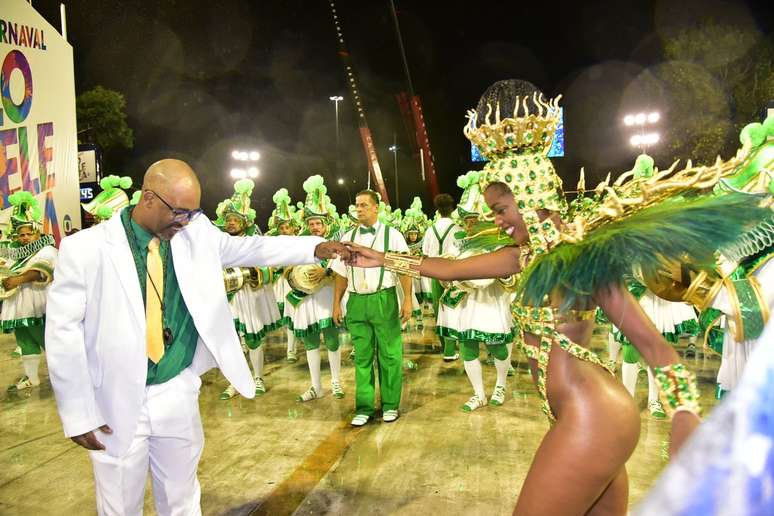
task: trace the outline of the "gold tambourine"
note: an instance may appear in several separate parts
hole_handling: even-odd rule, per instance
[[[224,269],[224,284],[227,293],[235,292],[247,285],[253,288],[257,288],[261,286],[263,282],[263,276],[259,269],[250,267],[237,267]]]
[[[324,275],[319,279],[316,280],[309,276],[314,271],[325,272],[324,268],[317,264],[295,266],[286,270],[285,274],[289,285],[292,289],[309,294],[313,294],[318,291],[329,282],[329,277]]]

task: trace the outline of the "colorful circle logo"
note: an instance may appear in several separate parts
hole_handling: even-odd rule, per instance
[[[29,64],[24,54],[17,50],[13,50],[7,54],[0,71],[0,94],[4,111],[11,120],[16,123],[20,123],[24,121],[29,114],[32,105],[33,85],[32,76]],[[11,96],[10,85],[12,72],[17,68],[22,74],[24,82],[24,96],[20,104],[15,104]]]

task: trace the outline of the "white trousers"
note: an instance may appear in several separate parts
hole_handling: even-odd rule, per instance
[[[163,384],[146,386],[145,399],[133,440],[127,452],[121,457],[113,457],[102,451],[90,451],[95,478],[97,510],[100,515],[141,515],[143,511],[145,486],[149,469],[151,474],[155,507],[158,515],[200,515],[200,487],[197,476],[197,468],[204,445],[204,436],[199,413],[198,397],[202,379],[186,368],[176,377]]]

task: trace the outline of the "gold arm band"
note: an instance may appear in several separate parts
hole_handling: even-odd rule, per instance
[[[424,258],[423,256],[415,256],[408,253],[402,253],[386,252],[384,258],[384,268],[389,271],[414,278],[419,278],[420,274],[419,270]]]

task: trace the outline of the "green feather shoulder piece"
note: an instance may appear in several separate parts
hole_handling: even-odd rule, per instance
[[[563,296],[562,310],[570,308],[599,289],[615,284],[637,267],[647,276],[663,267],[664,259],[690,263],[695,267],[713,267],[717,250],[734,242],[737,238],[771,214],[771,209],[758,206],[758,197],[742,194],[728,194],[721,196],[706,196],[668,199],[627,217],[598,226],[577,243],[562,243],[543,256],[537,259],[521,274],[518,292],[523,303],[537,307],[548,294],[556,291]]]

